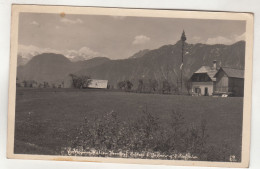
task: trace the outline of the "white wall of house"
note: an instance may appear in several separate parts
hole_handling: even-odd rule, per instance
[[[195,93],[199,91],[195,89],[198,88],[199,88],[201,92],[200,93],[201,95],[205,95],[206,90],[208,91],[208,95],[210,96],[212,95],[214,91],[213,82],[192,82],[192,93],[196,95],[196,94],[198,94],[199,93]]]

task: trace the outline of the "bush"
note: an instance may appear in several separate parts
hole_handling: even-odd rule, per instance
[[[132,87],[133,87],[133,83],[131,81],[127,80],[123,81],[121,81],[117,83],[117,85],[118,89],[127,91],[131,91]]]
[[[240,156],[233,151],[230,150],[230,145],[226,144],[220,147],[213,146],[208,144],[207,123],[203,118],[198,124],[187,124],[181,112],[172,111],[172,115],[169,121],[170,124],[162,125],[158,116],[151,113],[147,109],[142,111],[140,117],[136,120],[126,122],[119,119],[119,113],[112,111],[101,116],[97,116],[93,119],[85,118],[84,123],[82,123],[75,133],[74,139],[71,140],[71,144],[63,151],[63,155],[103,156],[114,157],[137,158],[170,159],[198,160],[215,161],[231,161],[231,156],[236,155],[234,161],[240,160]]]
[[[71,77],[72,83],[72,87],[80,89],[83,88],[87,88],[91,82],[91,78],[88,76],[83,75],[79,76],[72,74],[68,75]],[[64,86],[64,82],[62,82],[63,88]]]

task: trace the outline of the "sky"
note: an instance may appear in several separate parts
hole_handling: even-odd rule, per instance
[[[183,30],[185,30],[187,39],[186,43],[223,44],[232,44],[240,40],[245,40],[245,21],[219,20],[188,19],[172,18],[165,18],[118,16],[86,15],[68,15],[36,13],[20,13],[19,20],[18,55],[25,58],[29,58],[36,54],[47,52],[53,52],[62,54],[74,61],[89,59],[95,57],[107,57],[111,59],[124,59],[143,49],[155,49],[167,44],[175,44],[180,38]]]

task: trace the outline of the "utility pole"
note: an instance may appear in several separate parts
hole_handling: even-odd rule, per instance
[[[182,63],[180,67],[181,71],[181,92],[182,94],[183,80],[183,63],[184,49],[185,42],[186,40],[185,32],[184,29],[181,37],[182,45]]]

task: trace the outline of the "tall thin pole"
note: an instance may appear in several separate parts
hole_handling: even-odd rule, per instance
[[[182,78],[183,74],[183,55],[184,45],[184,41],[182,41],[182,60],[181,73],[181,94],[183,90],[182,89],[183,77]]]
[[[181,35],[182,45],[182,61],[180,69],[181,69],[181,92],[182,94],[182,90],[183,86],[182,87],[183,83],[183,62],[184,48],[185,43],[186,39],[185,33],[183,29],[182,37]]]

